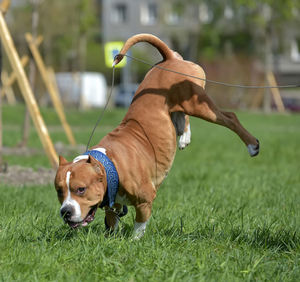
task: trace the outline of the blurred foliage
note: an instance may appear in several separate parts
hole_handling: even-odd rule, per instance
[[[210,15],[209,20],[199,23],[198,33],[192,36],[191,40],[195,41],[197,50],[196,56],[210,60],[223,56],[232,52],[246,54],[264,54],[264,37],[268,32],[279,41],[278,48],[282,48],[286,28],[299,25],[300,5],[300,0],[227,0],[223,1],[215,0],[186,0],[184,5],[180,0],[172,1],[173,8],[179,15],[183,15],[188,4],[199,5],[206,5]],[[39,47],[48,65],[53,65],[56,71],[77,71],[84,61],[85,69],[89,71],[99,71],[109,75],[112,70],[105,68],[101,32],[101,0],[36,0],[38,4],[39,20],[38,34],[44,35],[44,43]],[[13,5],[9,11],[7,18],[9,26],[21,55],[27,52],[24,33],[31,30],[32,0],[23,0]],[[86,42],[84,60],[82,58],[80,43],[83,37]],[[145,67],[136,67],[137,77],[139,72],[144,71]],[[180,41],[180,32],[176,35]]]
[[[55,70],[65,71],[69,71],[78,69],[79,44],[80,36],[84,35],[88,37],[88,41],[95,42],[99,39],[97,37],[100,32],[100,26],[97,11],[97,1],[83,0],[37,0],[37,6],[39,17],[38,34],[42,34],[44,38],[44,42],[40,47],[41,51],[45,56],[46,63],[55,66]],[[17,46],[21,48],[20,53],[26,51],[25,46],[26,46],[24,34],[31,31],[31,20],[33,8],[33,1],[23,1],[18,4],[13,5],[9,11],[7,18],[10,29],[14,37]]]
[[[209,11],[213,11],[211,19],[202,25],[199,37],[198,49],[201,55],[208,59],[213,59],[218,55],[222,55],[225,50],[226,42],[230,42],[232,47],[232,51],[249,54],[257,53],[255,54],[263,53],[264,49],[264,39],[267,33],[271,33],[279,42],[278,48],[280,48],[280,41],[285,39],[283,35],[290,26],[295,27],[300,24],[300,0],[294,0],[229,0],[225,1],[209,0],[195,0],[194,3],[205,3]],[[226,18],[226,9],[230,9],[229,14]]]

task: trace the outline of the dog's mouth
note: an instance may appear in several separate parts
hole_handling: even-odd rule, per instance
[[[70,227],[74,229],[80,226],[86,226],[91,222],[94,220],[95,215],[98,205],[92,206],[86,217],[80,222],[76,222],[68,221],[66,222]]]

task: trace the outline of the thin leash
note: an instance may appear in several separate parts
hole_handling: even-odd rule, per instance
[[[251,85],[244,85],[234,84],[223,82],[212,80],[206,78],[202,78],[197,76],[191,75],[177,71],[154,64],[153,64],[142,59],[138,58],[125,54],[119,54],[119,55],[128,57],[129,58],[136,61],[150,66],[153,68],[157,68],[166,71],[178,74],[184,76],[200,80],[205,81],[209,83],[220,85],[228,87],[242,88],[247,89],[264,89],[279,88],[277,89],[284,88],[300,88],[300,84],[290,85],[269,86],[267,85],[263,86]]]
[[[91,140],[97,127],[102,119],[103,115],[107,108],[112,95],[113,90],[114,86],[115,76],[115,68],[113,65],[112,76],[111,89],[110,89],[106,103],[99,116],[91,133],[86,146],[86,150],[84,151],[88,151]]]
[[[202,78],[197,76],[191,75],[160,66],[156,64],[153,64],[149,62],[142,59],[131,56],[127,54],[119,54],[135,61],[142,63],[151,67],[152,68],[157,68],[165,71],[170,72],[184,76],[200,80],[210,83],[227,87],[241,88],[246,89],[270,89],[275,88],[279,89],[290,88],[300,88],[300,84],[288,85],[269,86],[267,85],[263,86],[251,85],[244,85],[234,84],[223,82],[212,80],[206,78]],[[97,127],[102,119],[103,115],[107,108],[109,102],[111,98],[114,86],[115,76],[115,66],[113,66],[111,87],[105,106],[101,112],[97,120],[88,140],[86,148],[87,152],[92,138]]]

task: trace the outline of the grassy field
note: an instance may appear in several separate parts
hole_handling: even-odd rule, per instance
[[[154,203],[153,212],[146,234],[140,241],[131,241],[134,216],[133,208],[120,224],[120,233],[111,237],[104,236],[103,211],[97,212],[95,221],[86,228],[71,230],[65,226],[59,216],[59,206],[53,186],[18,188],[0,185],[0,281],[254,281],[299,281],[300,273],[300,115],[267,115],[251,113],[237,113],[246,128],[261,141],[261,154],[255,158],[250,158],[245,147],[233,133],[226,129],[200,120],[192,119],[192,143],[186,150],[178,152],[172,170],[160,189]],[[24,108],[20,106],[14,108],[4,106],[4,146],[14,146],[19,142]],[[78,143],[86,143],[99,111],[79,112],[70,109],[67,114]],[[16,164],[36,168],[49,165],[46,157],[42,153],[31,157],[21,156],[4,156],[10,166]],[[91,144],[96,143],[103,135],[118,124],[124,114],[124,110],[115,110],[107,113]],[[43,109],[44,115],[54,142],[66,142],[66,138],[52,109]],[[29,146],[41,148],[37,135],[32,129]],[[66,156],[69,160],[75,156],[75,152]]]

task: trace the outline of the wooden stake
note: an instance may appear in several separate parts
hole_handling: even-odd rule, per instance
[[[17,80],[19,84],[22,94],[29,109],[31,117],[37,130],[40,139],[42,143],[44,149],[46,153],[53,168],[57,168],[58,164],[58,157],[48,132],[47,128],[41,115],[37,104],[24,70],[21,63],[20,58],[17,52],[10,33],[7,26],[2,12],[0,12],[0,36],[6,53],[13,69],[16,74]]]
[[[16,103],[16,99],[12,88],[11,85],[8,84],[8,73],[6,71],[2,71],[2,85],[1,93],[3,93],[2,97],[3,96],[6,95],[7,100],[9,105],[15,105]]]
[[[69,140],[70,144],[75,145],[76,143],[75,139],[73,135],[70,127],[68,123],[67,122],[64,111],[62,102],[61,101],[59,93],[59,90],[56,82],[55,73],[52,67],[48,67],[47,69],[50,82],[54,89],[52,90],[54,90],[52,94],[53,95],[52,100],[58,114],[62,123],[62,125],[64,129]]]
[[[286,112],[285,111],[285,108],[278,88],[270,88],[274,101],[278,111],[282,113]],[[274,75],[271,71],[267,73],[267,79],[270,86],[277,86],[277,83]]]
[[[12,86],[13,84],[16,80],[16,75],[14,71],[9,75],[7,82],[7,86]],[[29,61],[29,57],[26,55],[25,55],[21,57],[21,64],[24,69],[27,65]],[[38,36],[36,40],[36,45],[39,46],[42,42],[43,41],[43,37],[42,36]],[[2,96],[4,96],[5,92],[4,94],[3,89],[1,89]]]
[[[25,33],[25,37],[38,68],[45,85],[49,93],[54,107],[58,115],[67,136],[70,143],[70,144],[75,145],[76,143],[70,127],[67,122],[64,111],[63,106],[59,97],[58,91],[55,87],[53,83],[53,79],[50,80],[49,74],[38,49],[30,33]]]
[[[17,77],[15,72],[13,71],[10,75],[7,80],[7,86],[12,86],[15,81],[16,81]],[[24,56],[22,56],[21,60],[21,64],[24,69],[26,65],[27,65],[29,61],[29,57],[26,55]]]
[[[255,93],[254,95],[253,93],[252,99],[250,105],[250,109],[256,109],[260,108],[263,104],[264,96],[264,90],[265,89],[262,88],[258,89]],[[263,86],[263,82],[260,82],[259,85]]]

